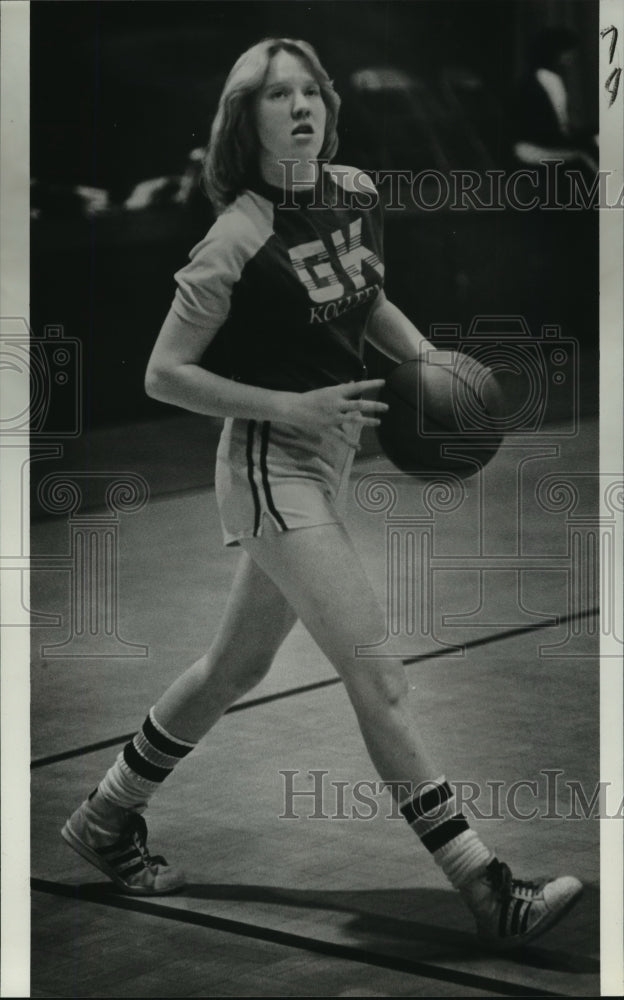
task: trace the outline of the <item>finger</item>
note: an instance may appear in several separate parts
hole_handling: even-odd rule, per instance
[[[358,425],[361,426],[366,426],[377,427],[381,425],[381,420],[377,418],[373,417],[362,417],[362,418]]]
[[[347,397],[352,397],[368,391],[379,390],[385,385],[385,379],[373,379],[362,381],[342,384],[340,388],[343,396]]]
[[[358,408],[361,413],[386,413],[389,409],[389,405],[383,402],[372,400],[362,399],[353,401],[355,402]]]
[[[338,413],[346,415],[360,411],[360,399],[342,399]]]
[[[361,423],[363,418],[359,408],[354,408],[347,412],[341,412],[339,418],[342,426],[351,426],[355,425],[359,426]]]
[[[342,442],[351,448],[357,449],[358,444],[349,437],[345,431],[337,427],[335,427],[330,429],[329,433],[333,436],[338,438]]]
[[[354,412],[365,413],[384,413],[389,410],[388,404],[374,400],[358,399],[352,400],[344,400],[340,408],[340,412],[344,414],[350,414]]]
[[[346,424],[359,427],[366,426],[379,426],[381,422],[380,418],[374,415],[367,416],[358,410],[343,415],[342,420],[343,427]]]

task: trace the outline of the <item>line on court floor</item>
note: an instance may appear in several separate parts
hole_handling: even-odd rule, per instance
[[[571,615],[560,616],[555,623],[538,623],[528,626],[523,626],[465,642],[458,649],[470,649],[544,629],[556,627],[574,620],[579,620],[597,615],[600,608],[593,608]],[[35,759],[31,763],[31,770],[91,753],[127,742],[134,737],[136,730],[132,732],[80,747]],[[340,677],[331,678],[238,703],[230,707],[225,714],[230,714],[341,683]],[[449,649],[439,648],[402,661],[406,666],[451,654]]]
[[[558,626],[576,620],[580,620],[598,615],[600,609],[596,607],[572,614],[557,617],[556,623],[542,622],[527,626],[521,626],[463,643],[459,648],[464,649],[479,647],[505,639],[516,637],[520,635]],[[450,654],[447,649],[439,649],[434,651],[402,660],[405,666]]]
[[[39,767],[80,756],[126,742],[134,737],[136,730],[133,732],[45,757],[33,760],[31,764],[31,770]],[[340,683],[340,678],[332,677],[324,680],[305,685],[238,703],[230,707],[224,714],[230,714],[267,703]]]
[[[152,903],[144,899],[126,897],[109,893],[105,895],[98,889],[83,889],[75,885],[67,885],[34,877],[31,881],[32,890],[141,913],[212,929],[379,967],[421,976],[425,978],[486,990],[497,995],[532,997],[565,997],[570,995],[541,989],[537,994],[533,987],[470,973],[449,969],[410,959],[362,950],[353,946],[335,943],[275,929],[258,926],[245,922]]]

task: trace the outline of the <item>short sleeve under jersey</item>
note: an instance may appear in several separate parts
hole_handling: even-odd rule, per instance
[[[367,377],[362,359],[367,316],[383,285],[383,211],[370,178],[351,168],[326,165],[314,188],[291,192],[273,187],[258,178],[220,215],[205,237],[191,250],[189,263],[175,274],[178,288],[171,309],[182,321],[218,332],[202,363],[209,369],[211,356],[221,359],[215,370],[237,380],[271,389],[302,391]]]

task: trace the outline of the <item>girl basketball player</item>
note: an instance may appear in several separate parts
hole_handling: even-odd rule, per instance
[[[110,877],[123,892],[141,895],[169,893],[183,887],[184,875],[147,850],[144,811],[153,792],[232,704],[265,676],[281,643],[299,617],[342,678],[373,764],[384,781],[390,783],[404,817],[474,914],[481,941],[498,948],[523,944],[551,926],[574,902],[583,888],[573,877],[537,882],[515,880],[459,812],[451,786],[422,743],[411,719],[405,670],[399,657],[357,660],[355,647],[375,642],[386,633],[383,613],[342,521],[336,500],[349,471],[361,427],[377,425],[385,405],[369,397],[384,383],[367,379],[361,356],[365,337],[397,362],[415,358],[429,344],[383,293],[382,217],[371,182],[352,169],[327,165],[337,148],[336,124],[340,101],[314,50],[305,42],[284,39],[262,41],[240,56],[226,82],[212,130],[206,165],[207,188],[220,215],[206,237],[191,251],[190,263],[176,274],[177,291],[150,358],[145,384],[149,395],[192,411],[226,419],[217,454],[216,491],[225,542],[242,550],[225,613],[210,649],[167,689],[95,790],[66,822],[62,835],[73,848]],[[199,363],[217,332],[231,359],[228,378]]]

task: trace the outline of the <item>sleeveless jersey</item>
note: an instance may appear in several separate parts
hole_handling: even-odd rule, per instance
[[[171,308],[180,319],[197,327],[218,331],[201,361],[205,368],[246,383],[275,390],[304,391],[367,377],[362,360],[367,316],[384,283],[382,209],[370,179],[351,168],[325,165],[314,188],[301,191],[281,190],[257,178],[218,218],[207,234],[190,252],[190,262],[175,274],[178,288]]]

